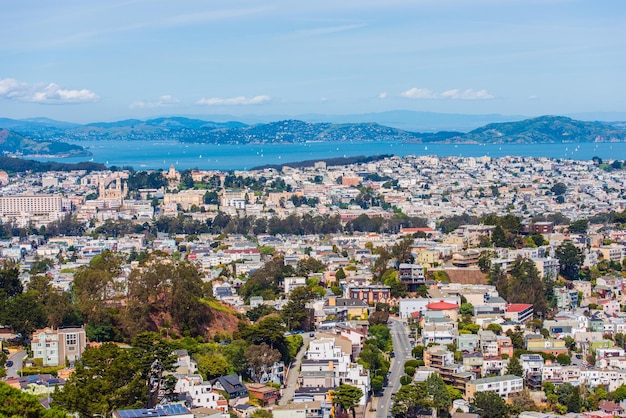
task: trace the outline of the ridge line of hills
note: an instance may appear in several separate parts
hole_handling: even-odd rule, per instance
[[[164,117],[145,120],[130,119],[114,122],[101,122],[82,125],[42,118],[23,120],[0,118],[0,152],[6,154],[72,156],[90,155],[84,148],[65,141],[106,140],[175,140],[183,142],[222,144],[275,143],[297,143],[331,141],[367,142],[372,141],[398,141],[420,143],[516,144],[582,142],[626,142],[626,122],[590,122],[577,120],[562,116],[542,116],[518,121],[491,123],[467,132],[451,131],[441,131],[433,133],[414,132],[382,125],[373,122],[353,123],[306,122],[294,119],[249,125],[241,122],[213,122],[181,117]]]

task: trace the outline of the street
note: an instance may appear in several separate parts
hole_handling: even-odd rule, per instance
[[[303,333],[303,345],[297,354],[288,371],[287,380],[285,386],[282,390],[282,396],[279,401],[279,405],[285,405],[291,401],[292,401],[295,393],[302,358],[306,352],[311,338],[308,333]]]
[[[25,350],[22,350],[13,354],[8,357],[7,361],[13,361],[13,366],[7,369],[7,377],[18,377],[20,371],[22,367],[22,363],[27,354]]]
[[[409,340],[407,328],[403,324],[403,320],[392,318],[388,318],[391,322],[390,328],[395,357],[391,359],[390,374],[388,381],[388,386],[384,388],[383,397],[377,398],[376,409],[376,418],[386,418],[390,413],[393,402],[391,399],[391,395],[396,393],[400,387],[400,379],[404,372],[404,365],[405,361],[411,358],[411,348]]]

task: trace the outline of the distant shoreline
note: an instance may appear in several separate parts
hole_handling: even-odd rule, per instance
[[[319,159],[306,160],[281,164],[269,164],[250,168],[250,171],[268,169],[273,169],[280,170],[284,167],[301,168],[314,167],[315,163],[324,162],[328,166],[338,166],[354,164],[375,162],[395,156],[392,154],[380,154],[378,155],[368,156],[342,157]]]

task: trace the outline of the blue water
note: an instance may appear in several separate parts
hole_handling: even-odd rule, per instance
[[[115,166],[132,166],[137,170],[167,168],[172,165],[181,170],[190,168],[226,170],[245,169],[268,164],[282,164],[299,161],[365,155],[393,154],[400,156],[413,155],[454,156],[473,157],[488,156],[492,157],[517,156],[560,158],[579,160],[590,160],[595,156],[608,160],[615,159],[626,160],[626,143],[597,143],[535,144],[531,145],[511,144],[468,145],[434,144],[429,145],[397,142],[347,143],[320,142],[301,144],[227,145],[199,144],[184,144],[174,141],[83,141],[74,143],[85,147],[93,153],[93,161]],[[78,162],[87,160],[92,157],[79,157],[75,158],[36,158],[41,161]]]

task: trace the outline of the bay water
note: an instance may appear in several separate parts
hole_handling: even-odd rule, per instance
[[[82,141],[73,143],[84,147],[92,153],[92,157],[52,158],[39,157],[34,159],[41,161],[54,161],[71,163],[91,160],[111,166],[132,166],[135,170],[166,169],[172,166],[179,170],[195,168],[207,170],[248,170],[254,167],[270,164],[282,164],[307,160],[317,160],[340,157],[369,156],[384,154],[391,154],[399,156],[416,155],[475,157],[488,156],[493,157],[514,156],[543,157],[560,159],[589,160],[596,156],[606,160],[626,160],[626,143],[568,143],[546,144],[423,144],[388,141],[380,142],[314,142],[295,144],[263,144],[225,145],[190,143],[182,143],[175,141],[132,141],[114,140],[112,141]]]

